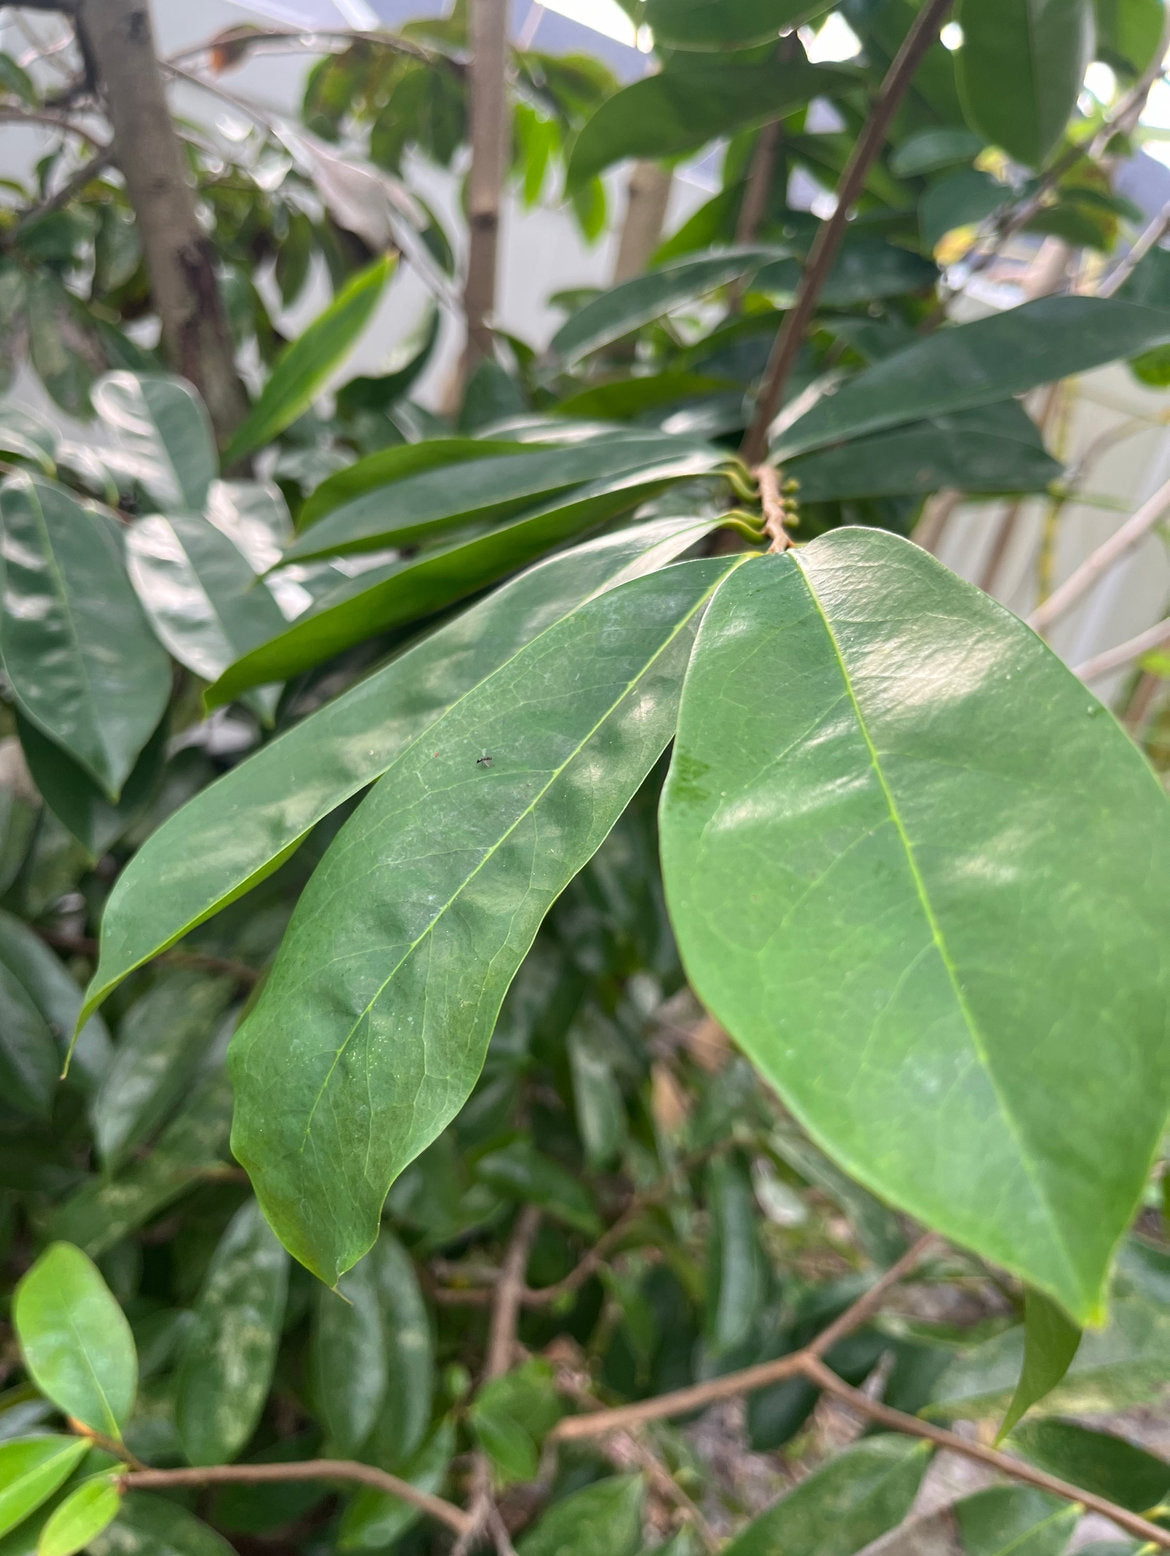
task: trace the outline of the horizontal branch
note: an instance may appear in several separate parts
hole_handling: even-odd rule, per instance
[[[1032,613],[1028,623],[1038,632],[1043,632],[1070,609],[1107,572],[1153,530],[1170,509],[1170,481],[1166,481],[1138,511],[1084,561],[1060,587]]]
[[[469,1515],[456,1506],[384,1471],[356,1461],[320,1459],[296,1463],[240,1464],[157,1470],[129,1470],[119,1478],[124,1489],[174,1490],[232,1484],[293,1483],[316,1480],[330,1480],[351,1482],[397,1497],[446,1525],[461,1536],[471,1525]]]
[[[6,105],[0,108],[0,123],[26,123],[54,129],[77,137],[85,141],[99,154],[108,154],[108,148],[102,140],[85,126],[63,115],[47,109],[22,108]]]

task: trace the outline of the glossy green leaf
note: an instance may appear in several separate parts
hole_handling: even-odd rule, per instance
[[[310,526],[334,510],[374,491],[430,470],[522,452],[526,445],[510,440],[457,437],[439,437],[380,449],[328,476],[307,498],[298,515],[298,529]]]
[[[67,1479],[89,1450],[90,1444],[85,1438],[43,1435],[18,1438],[0,1444],[0,1535],[14,1528],[48,1499]]]
[[[832,0],[723,0],[716,6],[708,0],[647,0],[644,11],[645,24],[652,30],[656,43],[685,49],[708,50],[744,48],[774,40],[780,31],[800,24],[831,8]]]
[[[27,325],[29,359],[52,399],[69,415],[86,420],[91,411],[89,395],[93,376],[89,359],[73,347],[85,332],[79,325],[75,301],[56,275],[43,270],[27,279],[25,298],[25,321]]]
[[[0,960],[0,1086],[5,1103],[20,1113],[36,1118],[47,1119],[50,1113],[60,1070],[60,1054],[50,1026],[16,973]]]
[[[1094,6],[1099,58],[1136,76],[1148,68],[1156,55],[1165,21],[1163,0],[1095,0]]]
[[[710,464],[709,454],[674,456],[626,475],[578,487],[547,504],[473,538],[424,552],[417,559],[394,563],[357,578],[323,598],[312,613],[293,623],[284,633],[238,660],[204,695],[210,708],[231,700],[244,689],[270,679],[285,679],[381,632],[426,618],[543,556],[556,545],[575,539],[664,490],[677,479],[703,474]]]
[[[43,1527],[37,1545],[37,1556],[73,1556],[87,1547],[117,1516],[123,1495],[115,1476],[103,1475],[86,1480],[68,1495],[53,1511]]]
[[[91,1258],[100,1256],[167,1206],[196,1187],[209,1171],[225,1164],[231,1113],[231,1092],[223,1073],[210,1077],[195,1090],[189,1106],[165,1128],[152,1150],[144,1158],[135,1160],[110,1179],[93,1179],[55,1209],[49,1224],[54,1235],[76,1242]]]
[[[922,129],[910,135],[892,149],[889,159],[890,170],[897,178],[911,178],[972,161],[983,148],[983,138],[962,127],[940,126]]]
[[[932,253],[947,235],[958,228],[975,227],[984,222],[1015,196],[1013,190],[982,169],[974,167],[964,167],[932,181],[919,202],[918,214],[923,246]]]
[[[777,1552],[799,1551],[802,1556],[850,1556],[898,1524],[909,1510],[930,1459],[928,1444],[894,1436],[875,1436],[844,1450],[810,1475],[770,1509],[755,1519],[725,1548],[727,1556],[774,1556]]]
[[[733,1354],[753,1338],[768,1294],[768,1269],[759,1238],[760,1219],[746,1162],[738,1157],[715,1156],[706,1172],[706,1196],[710,1219],[707,1267],[707,1336],[715,1356]]]
[[[476,1080],[503,995],[552,901],[600,845],[672,733],[679,677],[708,597],[729,566],[727,559],[679,564],[604,593],[535,637],[403,748],[337,838],[300,899],[269,981],[232,1043],[231,1064],[237,1100],[232,1150],[249,1171],[267,1215],[290,1251],[330,1285],[372,1245],[386,1193],[394,1179],[460,1109]],[[340,942],[350,949],[340,961],[329,948]]]
[[[116,798],[138,755],[159,722],[171,690],[168,659],[151,632],[126,575],[116,524],[57,486],[38,477],[18,473],[0,486],[0,556],[3,560],[3,603],[0,612],[0,651],[18,706],[45,734],[75,756],[112,798]]]
[[[127,974],[268,875],[317,822],[380,775],[403,747],[449,704],[514,655],[522,646],[598,592],[666,564],[711,527],[700,520],[661,519],[599,539],[537,566],[422,641],[268,745],[206,789],[151,836],[118,877],[104,913],[100,963],[85,999],[90,1013]]]
[[[553,1504],[518,1544],[519,1556],[634,1556],[641,1546],[644,1485],[641,1475],[611,1476],[595,1482]]]
[[[631,157],[662,158],[698,149],[710,140],[768,123],[820,96],[829,96],[858,82],[855,74],[835,67],[809,65],[806,60],[754,62],[683,57],[673,59],[669,68],[625,87],[603,100],[582,128],[572,147],[567,177],[570,185],[580,185],[615,162]]]
[[[998,1434],[1000,1440],[1013,1429],[1031,1407],[1049,1395],[1066,1374],[1080,1344],[1081,1330],[1069,1320],[1066,1314],[1039,1292],[1028,1290],[1025,1297],[1025,1344],[1023,1365],[1019,1381]]]
[[[135,1344],[126,1318],[96,1267],[82,1251],[69,1243],[56,1242],[43,1253],[18,1283],[13,1303],[13,1321],[28,1371],[42,1392],[64,1412],[106,1436],[118,1441],[133,1404],[138,1380]]]
[[[778,458],[788,458],[842,439],[925,418],[986,405],[1170,341],[1170,314],[1119,300],[1072,296],[1046,298],[967,324],[944,329],[874,364],[817,404],[779,437],[774,451]]]
[[[153,515],[137,521],[127,534],[127,561],[130,577],[160,639],[179,662],[207,681],[213,681],[237,658],[284,629],[285,618],[269,589],[259,580],[241,549],[216,525],[200,514]]]
[[[1075,1485],[1136,1512],[1145,1512],[1165,1502],[1170,1490],[1170,1464],[1118,1436],[1092,1430],[1073,1421],[1051,1418],[1020,1423],[1011,1435],[1011,1446],[1039,1467]]]
[[[370,319],[394,267],[391,258],[381,258],[352,278],[311,325],[281,353],[261,394],[224,452],[223,463],[229,469],[268,443],[309,408],[315,397],[349,354]]]
[[[1079,1508],[1031,1487],[1018,1485],[993,1487],[960,1500],[951,1510],[961,1544],[962,1556],[1061,1556],[1082,1516]]]
[[[115,1521],[90,1542],[90,1556],[235,1556],[233,1548],[217,1533],[181,1505],[171,1500],[133,1491],[126,1499]]]
[[[1028,1280],[1082,1320],[1101,1321],[1108,1263],[1140,1196],[1167,1109],[1166,993],[1158,948],[1170,911],[1170,809],[1143,758],[1078,681],[1021,623],[909,542],[879,531],[839,530],[799,551],[751,560],[718,591],[691,660],[661,818],[667,902],[696,991],[823,1147],[873,1191]]]
[[[1086,69],[1094,55],[1094,0],[961,0],[955,18],[963,28],[963,46],[957,53],[958,82],[966,116],[973,128],[1025,165],[1039,168],[1058,144],[1075,107]]]
[[[233,1460],[252,1435],[269,1391],[284,1312],[289,1262],[253,1200],[234,1215],[213,1256],[195,1308],[195,1322],[187,1336],[179,1370],[174,1419],[187,1459],[194,1465],[214,1464]]]
[[[576,1121],[589,1166],[594,1169],[609,1166],[618,1155],[627,1137],[628,1127],[623,1094],[609,1056],[595,1044],[587,1025],[578,1024],[567,1034],[566,1047],[572,1076],[573,1098]]]
[[[603,1229],[592,1194],[576,1176],[537,1148],[528,1139],[518,1139],[508,1146],[481,1157],[476,1166],[476,1175],[496,1190],[523,1203],[536,1204],[550,1219],[560,1221],[595,1239]]]
[[[468,1424],[479,1445],[490,1456],[498,1483],[502,1485],[534,1479],[538,1470],[542,1443],[562,1414],[552,1366],[545,1359],[535,1358],[509,1372],[490,1380],[479,1390],[468,1411]]]
[[[218,458],[208,415],[196,392],[182,379],[166,375],[111,372],[94,387],[94,406],[104,421],[115,429],[125,449],[124,467],[165,511],[201,512],[218,471]]]
[[[723,456],[714,450],[662,434],[651,433],[588,441],[565,447],[539,448],[429,469],[381,487],[339,507],[306,530],[285,553],[287,562],[428,542],[461,525],[505,518],[537,500],[585,483],[614,482],[670,463],[685,462],[687,474],[700,474],[715,468]]]
[[[91,1109],[95,1146],[107,1172],[119,1166],[152,1135],[186,1095],[211,1043],[215,1025],[235,991],[232,981],[180,969],[163,973],[157,982],[133,1005],[122,1020],[111,1063],[93,1100]]]
[[[938,270],[934,262],[921,255],[865,232],[849,233],[820,291],[820,304],[824,309],[868,306],[883,298],[930,291],[938,281]],[[789,307],[799,288],[804,266],[801,258],[788,258],[773,262],[761,269],[752,285],[752,289],[770,296],[779,307]]]
[[[86,850],[90,858],[95,861],[130,828],[150,802],[162,776],[170,730],[165,718],[145,745],[114,803],[87,771],[18,711],[16,717],[17,729],[30,774],[45,803]]]
[[[1086,1413],[1117,1410],[1153,1399],[1170,1379],[1170,1257],[1132,1240],[1121,1249],[1111,1291],[1107,1328],[1087,1330],[1065,1376],[1043,1400],[1044,1410]],[[974,1417],[1001,1415],[1006,1411],[1023,1369],[1025,1348],[1024,1327],[1019,1326],[959,1354],[934,1387],[930,1415]]]
[[[334,1291],[322,1286],[318,1291],[310,1356],[315,1406],[339,1455],[354,1456],[372,1431],[386,1391],[388,1376],[388,1358],[374,1262],[370,1257],[342,1277]]]
[[[1043,491],[1062,474],[1062,466],[1046,452],[1036,427],[1018,401],[1008,401],[929,419],[851,440],[796,457],[784,465],[785,476],[799,482],[798,500],[811,502],[890,495],[925,495],[947,487],[969,492]]]
[[[422,1516],[416,1507],[398,1498],[363,1487],[350,1501],[342,1513],[336,1548],[342,1552],[370,1550],[380,1552],[393,1545]],[[449,1418],[441,1422],[429,1439],[404,1462],[396,1461],[395,1468],[400,1477],[421,1490],[438,1494],[442,1489],[457,1447],[454,1425]]]
[[[570,315],[551,340],[549,351],[568,365],[679,307],[696,303],[708,293],[752,273],[771,260],[784,256],[785,251],[775,248],[743,247],[688,257],[633,278],[603,292]]]
[[[387,1228],[383,1228],[366,1264],[372,1267],[384,1329],[388,1369],[387,1386],[374,1432],[367,1447],[379,1461],[397,1468],[420,1449],[431,1422],[435,1385],[434,1341],[428,1311],[412,1258]]]

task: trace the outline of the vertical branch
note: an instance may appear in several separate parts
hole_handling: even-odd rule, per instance
[[[744,245],[753,243],[758,235],[767,207],[773,183],[781,137],[781,126],[778,120],[763,126],[757,135],[749,165],[747,180],[735,230],[735,243]]]
[[[492,353],[491,317],[495,308],[501,204],[509,150],[507,84],[509,0],[470,0],[469,26],[471,54],[469,68],[471,166],[468,181],[469,246],[464,298],[467,338],[462,371],[465,380],[477,361]]]
[[[613,286],[639,275],[644,271],[660,241],[673,182],[672,172],[660,163],[647,159],[639,159],[633,164],[627,185],[627,204],[612,279]]]
[[[878,156],[892,120],[925,53],[936,38],[952,0],[925,0],[889,69],[877,99],[842,174],[834,214],[820,226],[809,254],[800,290],[777,335],[755,412],[740,452],[746,464],[758,465],[767,453],[768,430],[782,402],[787,383],[800,352],[822,290],[844,238],[851,208],[861,191],[869,170]]]
[[[155,48],[147,0],[78,0],[75,15],[81,42],[99,76],[113,133],[113,153],[124,177],[141,236],[166,353],[175,370],[193,383],[203,396],[218,437],[224,442],[239,424],[248,406],[236,371],[232,341],[215,276],[213,247],[199,224],[184,151],[171,119]]]

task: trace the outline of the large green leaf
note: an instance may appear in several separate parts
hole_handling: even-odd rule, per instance
[[[100,962],[86,996],[86,1015],[130,972],[268,875],[323,817],[381,775],[398,752],[446,706],[595,593],[666,564],[706,532],[709,521],[671,518],[657,520],[593,541],[536,566],[442,628],[266,746],[194,798],[146,841],[118,877],[104,913]]]
[[[966,116],[973,128],[1024,164],[1039,168],[1057,145],[1074,110],[1094,48],[1094,0],[961,0],[956,16],[963,30],[963,46],[957,53],[958,82]]]
[[[374,312],[394,265],[390,257],[379,259],[351,279],[316,320],[282,351],[261,394],[224,452],[223,463],[228,469],[268,443],[311,406],[313,400],[352,349]]]
[[[720,451],[663,434],[649,432],[636,436],[597,439],[565,447],[539,448],[420,471],[341,505],[301,534],[284,555],[287,562],[428,542],[461,525],[497,520],[516,513],[537,499],[586,483],[614,481],[681,461],[687,474],[701,474],[716,467],[726,456]]]
[[[234,1215],[213,1256],[195,1308],[195,1322],[187,1335],[179,1369],[175,1408],[175,1424],[189,1461],[200,1466],[232,1460],[250,1438],[269,1392],[284,1311],[288,1269],[287,1258],[265,1222],[255,1201],[249,1201]]]
[[[1021,1423],[1012,1434],[1011,1444],[1031,1461],[1054,1475],[1136,1512],[1145,1512],[1164,1502],[1170,1490],[1170,1463],[1113,1434],[1090,1430],[1076,1422],[1054,1418]]]
[[[438,437],[415,443],[401,444],[378,450],[330,475],[313,490],[298,513],[298,529],[313,524],[335,509],[376,489],[384,487],[431,469],[521,452],[527,446],[514,440]]]
[[[161,508],[167,511],[202,512],[212,482],[218,474],[218,458],[207,412],[193,389],[181,379],[165,375],[113,372],[101,380],[94,390],[94,405],[102,419],[115,428],[126,450],[122,463]]]
[[[22,985],[29,998],[52,1031],[62,1061],[65,1057],[70,1036],[77,1024],[82,1001],[82,992],[51,950],[24,922],[10,914],[0,912],[0,962],[8,974]],[[70,1077],[79,1079],[84,1088],[91,1089],[105,1072],[110,1056],[109,1034],[102,1019],[94,1015],[84,1025],[74,1048]]]
[[[614,162],[631,157],[662,158],[697,149],[713,139],[773,121],[816,98],[857,87],[860,77],[839,67],[809,65],[805,59],[746,62],[683,56],[672,59],[670,66],[607,97],[583,126],[572,148],[567,177],[571,185],[581,185]]]
[[[800,1552],[800,1556],[851,1556],[901,1522],[909,1510],[930,1459],[928,1444],[894,1436],[875,1436],[841,1452],[807,1478],[771,1508],[754,1520],[725,1548],[726,1556],[774,1556],[780,1552]]]
[[[1146,69],[1156,54],[1164,26],[1164,0],[1094,0],[1099,58],[1134,75],[1138,75]]]
[[[134,1341],[124,1314],[91,1260],[75,1246],[59,1241],[46,1250],[18,1283],[13,1302],[13,1322],[29,1372],[42,1392],[67,1414],[108,1437],[118,1440],[133,1404],[137,1383],[137,1363]]]
[[[127,536],[129,575],[161,641],[181,664],[208,681],[213,681],[235,660],[285,627],[285,619],[272,594],[258,578],[241,549],[218,527],[200,514],[153,515],[135,522]]]
[[[116,1520],[89,1544],[91,1556],[235,1556],[234,1549],[217,1533],[175,1501],[133,1491],[126,1499]]]
[[[34,476],[17,473],[0,486],[0,555],[3,559],[3,599],[0,614],[0,653],[17,703],[33,723],[78,760],[114,799],[163,713],[171,688],[167,657],[152,634],[125,572],[116,524],[54,484]]]
[[[16,1439],[0,1444],[0,1535],[14,1528],[43,1503],[62,1485],[89,1450],[90,1444],[85,1438],[44,1435]]]
[[[961,1543],[962,1556],[1061,1556],[1082,1514],[1078,1507],[1030,1487],[1018,1485],[993,1487],[956,1502],[951,1510]]]
[[[60,1057],[51,1027],[16,972],[0,960],[0,1086],[5,1103],[19,1113],[44,1119],[49,1118],[60,1072]]]
[[[1170,1378],[1170,1257],[1133,1240],[1120,1253],[1110,1298],[1110,1322],[1104,1330],[1087,1330],[1062,1380],[1044,1396],[1044,1410],[1086,1413],[1113,1411],[1154,1399]],[[937,1381],[930,1413],[939,1416],[984,1417],[1005,1412],[1022,1373],[1026,1348],[1024,1328],[1017,1327],[961,1353]]]
[[[121,1505],[123,1494],[115,1477],[107,1473],[89,1478],[76,1487],[51,1513],[42,1530],[37,1544],[37,1556],[74,1556],[89,1545],[115,1518]]]
[[[1025,1299],[1025,1349],[1021,1375],[998,1435],[1001,1439],[1012,1430],[1030,1408],[1050,1394],[1066,1374],[1079,1346],[1081,1335],[1079,1327],[1071,1323],[1062,1310],[1037,1291],[1028,1290]]]
[[[745,247],[691,256],[633,278],[601,293],[572,314],[555,334],[548,349],[565,363],[571,363],[681,306],[694,303],[713,290],[748,275],[771,260],[785,256],[783,249]]]
[[[831,7],[833,0],[723,0],[715,6],[708,0],[647,0],[644,12],[645,23],[652,29],[656,44],[699,50],[748,47],[775,39],[780,31],[806,21]]]
[[[1096,701],[1025,626],[912,544],[880,531],[839,530],[798,552],[752,560],[719,589],[691,661],[662,816],[663,871],[679,944],[697,992],[822,1145],[872,1190],[1040,1287],[1080,1320],[1100,1322],[1109,1260],[1136,1207],[1167,1108],[1167,972],[1160,951],[1170,913],[1170,809],[1144,760]]]
[[[1170,314],[1112,298],[1062,297],[1041,299],[975,322],[944,329],[876,363],[817,404],[778,438],[774,453],[785,459],[848,437],[1000,401],[1008,397],[1170,341]]]
[[[391,564],[359,577],[322,598],[315,610],[231,666],[205,693],[208,707],[219,706],[252,686],[274,679],[286,679],[378,633],[423,619],[535,560],[556,546],[596,527],[656,494],[673,481],[690,474],[702,474],[708,460],[704,455],[673,458],[629,474],[575,488],[548,504],[468,540],[427,551],[416,559]]]
[[[1017,401],[1008,401],[929,419],[819,449],[785,462],[784,474],[800,483],[798,497],[803,502],[894,495],[924,495],[949,486],[967,492],[1042,491],[1061,474],[1062,466],[1047,453],[1034,423]]]
[[[396,1469],[420,1451],[431,1421],[435,1389],[435,1360],[430,1318],[412,1258],[388,1229],[384,1228],[363,1267],[369,1267],[376,1285],[380,1312],[385,1331],[388,1366],[387,1388],[368,1448],[378,1462]]]
[[[373,1429],[386,1392],[388,1380],[387,1340],[382,1319],[374,1259],[369,1257],[339,1280],[336,1290],[319,1289],[310,1356],[314,1395],[317,1409],[339,1454],[356,1454]]]
[[[708,595],[733,564],[724,559],[679,564],[602,593],[534,638],[402,748],[328,851],[298,904],[269,981],[234,1039],[230,1056],[237,1106],[232,1148],[251,1176],[267,1215],[290,1251],[331,1285],[367,1251],[376,1237],[383,1201],[394,1178],[449,1122],[473,1088],[503,995],[551,903],[599,846],[668,740],[673,728],[679,678]]]
[[[214,1027],[234,991],[233,981],[183,970],[167,971],[130,1009],[122,1021],[111,1063],[93,1099],[91,1110],[95,1146],[107,1172],[117,1168],[146,1141],[186,1095],[211,1041]]]

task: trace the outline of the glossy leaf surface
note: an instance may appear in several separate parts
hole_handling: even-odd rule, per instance
[[[973,128],[1025,166],[1040,167],[1059,142],[1076,104],[1086,69],[1094,54],[1094,10],[1092,0],[963,0],[955,17],[963,29],[963,46],[957,56],[958,80],[966,114]]]
[[[141,1492],[132,1492],[126,1499],[115,1521],[90,1543],[91,1556],[234,1556],[233,1547],[217,1533],[181,1505],[171,1500]]]
[[[798,1487],[753,1521],[725,1548],[729,1556],[773,1556],[776,1552],[800,1551],[802,1556],[851,1556],[900,1522],[910,1508],[928,1464],[931,1451],[926,1444],[892,1436],[876,1436],[847,1449],[807,1477]]]
[[[232,1043],[231,1062],[237,1102],[232,1149],[248,1170],[270,1220],[291,1252],[330,1284],[367,1251],[376,1234],[383,1201],[392,1181],[458,1111],[473,1086],[504,993],[552,901],[598,847],[672,734],[678,684],[703,607],[729,563],[683,563],[609,591],[543,631],[403,748],[334,842],[299,903],[268,984]]]
[[[779,437],[774,452],[784,459],[852,436],[988,404],[1170,340],[1170,314],[1112,298],[1070,297],[1045,298],[974,322],[942,330],[872,365],[815,406]]]
[[[171,687],[167,657],[151,632],[126,575],[115,523],[52,483],[20,473],[0,486],[0,521],[4,584],[0,628],[0,651],[19,706],[46,735],[71,753],[112,797],[116,797],[161,716]]]
[[[1170,1463],[1111,1433],[1095,1431],[1074,1421],[1052,1418],[1021,1423],[1012,1434],[1011,1445],[1040,1467],[1084,1489],[1093,1492],[1135,1512],[1143,1512],[1164,1503],[1170,1490]]]
[[[108,1437],[118,1440],[134,1402],[137,1380],[137,1362],[134,1341],[125,1316],[96,1267],[85,1254],[69,1243],[57,1242],[48,1248],[19,1282],[13,1302],[13,1321],[28,1370],[42,1392],[67,1414]]]
[[[1068,1544],[1080,1516],[1079,1508],[1038,1490],[1024,1486],[997,1486],[964,1498],[954,1505],[953,1515],[960,1539],[963,1556],[1060,1556]]]
[[[17,1112],[44,1119],[49,1117],[57,1085],[60,1063],[59,1052],[50,1026],[15,972],[0,961],[0,1084],[5,1102]]]
[[[0,1535],[14,1528],[48,1499],[66,1480],[89,1450],[90,1444],[84,1438],[44,1435],[14,1439],[0,1444]]]
[[[45,1524],[37,1543],[37,1556],[71,1556],[87,1547],[117,1516],[123,1496],[115,1478],[107,1476],[94,1476],[77,1487],[53,1510]]]
[[[511,440],[444,437],[435,437],[416,443],[401,444],[378,450],[330,475],[316,487],[298,512],[298,529],[310,526],[335,509],[377,489],[391,485],[429,470],[521,452],[526,445]]]
[[[158,506],[167,511],[201,512],[218,471],[218,460],[207,412],[195,391],[181,379],[164,375],[117,372],[108,375],[94,388],[94,404],[100,416],[115,429],[127,451],[122,462]]]
[[[213,1464],[233,1460],[251,1436],[269,1391],[284,1310],[288,1269],[288,1260],[253,1201],[236,1212],[215,1252],[195,1308],[195,1322],[187,1338],[179,1372],[175,1411],[176,1426],[188,1459],[192,1464]]]
[[[253,408],[233,437],[222,458],[229,469],[272,440],[311,405],[314,398],[350,352],[372,315],[394,266],[390,259],[380,259],[352,278],[316,320],[282,352]]]
[[[85,998],[90,1012],[128,973],[271,872],[317,821],[382,774],[398,752],[448,705],[593,594],[663,565],[699,538],[710,525],[691,519],[663,519],[607,536],[535,567],[424,640],[265,747],[208,788],[155,832],[122,872],[112,892],[103,921],[100,964]]]
[[[1029,1280],[1082,1320],[1101,1317],[1108,1264],[1140,1195],[1167,1109],[1164,926],[1170,916],[1170,811],[1144,760],[1082,686],[1021,623],[910,543],[877,531],[839,530],[798,552],[753,560],[726,581],[705,621],[690,668],[661,821],[667,900],[694,988],[819,1142],[872,1190]]]

